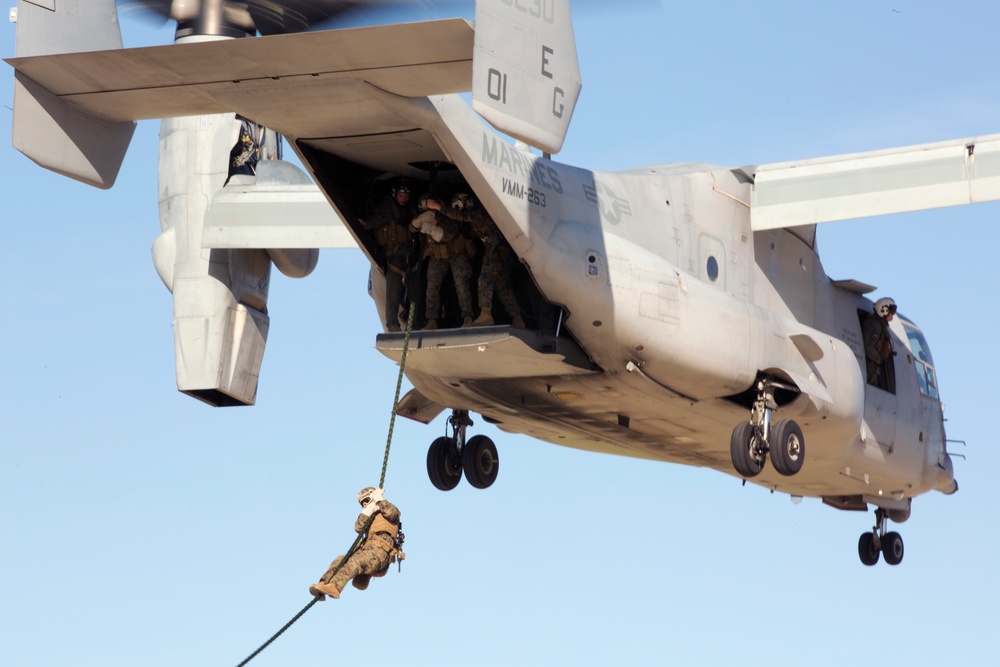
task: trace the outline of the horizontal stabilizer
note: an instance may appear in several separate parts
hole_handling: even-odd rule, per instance
[[[42,167],[88,184],[105,189],[110,188],[114,183],[135,129],[135,122],[96,118],[55,95],[23,72],[17,71],[15,75],[12,145]],[[50,54],[71,54],[76,51],[120,50],[122,46],[115,0],[62,0],[58,2],[29,2],[22,0],[17,9],[16,60]]]
[[[348,134],[395,131],[412,127],[409,123],[400,128],[398,116],[373,100],[372,87],[402,97],[417,97],[470,91],[471,87],[473,28],[464,18],[427,22],[127,49],[9,59],[10,64],[54,95],[86,114],[112,122],[236,112],[289,137],[328,137],[331,124]]]
[[[245,182],[238,176],[214,196],[205,216],[202,244],[204,248],[278,249],[317,248],[357,248],[356,242],[321,191],[307,176],[291,164],[276,159],[258,162],[256,178]]]
[[[990,136],[795,162],[777,163],[756,168],[751,203],[751,225],[755,231],[991,201],[1000,199],[1000,134]]]
[[[476,3],[475,55],[473,77],[473,108],[497,129],[513,137],[549,153],[556,153],[561,149],[581,88],[581,81],[571,18],[569,0],[549,0],[545,2],[500,2],[480,0]]]

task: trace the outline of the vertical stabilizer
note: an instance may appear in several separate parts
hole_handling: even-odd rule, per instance
[[[476,3],[475,52],[473,70],[473,108],[500,131],[549,153],[556,153],[561,149],[581,88],[579,68],[568,0],[548,0],[544,2],[522,2],[511,0],[480,0]]]
[[[108,122],[83,114],[18,71],[15,75],[12,142],[14,147],[41,166],[74,179],[105,189],[113,185],[135,128],[135,122]],[[20,57],[86,51],[120,49],[122,45],[115,0],[18,0],[16,55]]]

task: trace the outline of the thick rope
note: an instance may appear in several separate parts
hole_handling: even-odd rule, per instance
[[[411,300],[408,317],[404,338],[403,347],[388,433],[378,489],[384,487],[384,485],[396,416],[407,354],[414,319],[415,303]],[[278,631],[236,667],[243,667],[248,663],[279,637],[317,603],[321,598],[315,597]],[[372,514],[359,534],[325,583],[329,582],[344,565],[357,549],[376,515]]]
[[[415,301],[411,300],[405,332],[404,336],[403,347],[390,420],[384,457],[379,484],[379,488],[384,488],[384,484],[393,434],[395,418],[397,414],[399,399],[408,349],[414,319],[415,309]]]

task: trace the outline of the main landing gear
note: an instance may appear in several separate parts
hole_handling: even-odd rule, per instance
[[[768,452],[775,470],[785,476],[795,475],[802,468],[805,454],[804,437],[801,429],[794,420],[780,420],[772,424],[772,413],[777,407],[774,397],[774,389],[795,389],[771,380],[763,379],[758,382],[756,399],[751,410],[751,420],[736,425],[731,438],[731,455],[734,468],[744,478],[754,477],[763,469]]]
[[[860,536],[858,544],[859,557],[866,566],[874,566],[879,560],[881,553],[887,564],[896,565],[902,561],[904,553],[904,547],[902,537],[896,532],[886,532],[887,514],[886,510],[879,508],[875,511],[876,521],[872,531],[864,533]]]
[[[474,424],[466,410],[454,410],[448,421],[453,435],[439,437],[432,442],[427,455],[427,469],[430,480],[437,489],[445,491],[454,489],[461,479],[464,470],[466,478],[473,487],[483,489],[491,486],[497,477],[499,468],[498,453],[495,445],[489,437],[481,435],[475,436],[466,441],[466,428]]]

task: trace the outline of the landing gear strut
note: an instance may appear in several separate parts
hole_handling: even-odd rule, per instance
[[[731,455],[734,468],[744,478],[754,477],[762,471],[768,452],[776,472],[790,477],[800,471],[804,462],[805,446],[802,430],[794,420],[780,420],[772,424],[772,413],[777,407],[774,397],[774,389],[795,389],[770,379],[761,379],[757,386],[757,397],[751,410],[751,420],[737,425],[731,437]]]
[[[462,478],[463,470],[468,481],[473,487],[482,489],[491,486],[497,477],[499,468],[498,453],[495,445],[489,437],[481,435],[475,436],[466,441],[466,429],[474,424],[466,410],[454,410],[448,422],[452,435],[439,437],[432,442],[427,455],[427,465],[428,475],[433,485],[440,490],[446,491],[454,489]]]
[[[902,537],[896,532],[886,532],[887,513],[883,508],[878,508],[875,513],[876,521],[872,531],[861,534],[858,544],[859,557],[864,565],[873,566],[878,562],[880,555],[883,555],[887,564],[896,565],[902,561],[904,553],[904,547]]]

